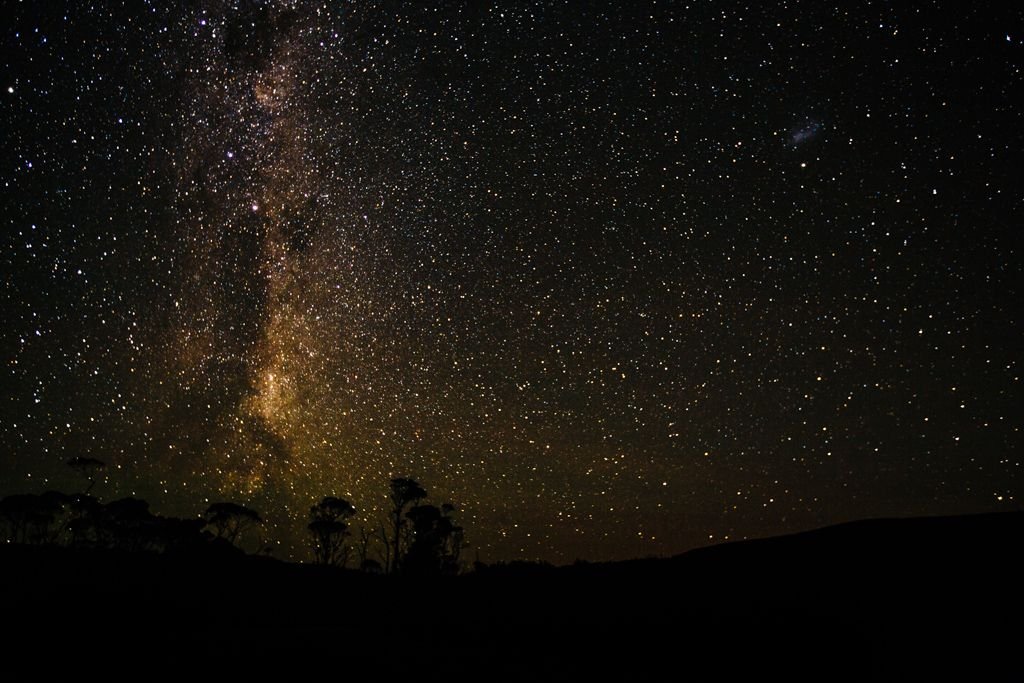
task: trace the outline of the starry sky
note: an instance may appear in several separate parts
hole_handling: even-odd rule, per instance
[[[598,560],[673,554],[723,540],[776,534],[861,518],[1021,509],[1020,252],[1024,126],[1021,111],[1021,12],[957,3],[458,2],[421,3],[182,0],[175,2],[5,2],[0,63],[0,241],[3,377],[0,389],[0,494],[81,487],[64,461],[86,455],[108,463],[93,492],[104,499],[141,496],[162,514],[196,515],[218,499],[250,504],[265,516],[264,538],[281,558],[308,559],[304,527],[310,505],[326,495],[344,496],[360,510],[357,524],[376,524],[392,477],[415,476],[438,502],[457,502],[472,552],[484,559]]]

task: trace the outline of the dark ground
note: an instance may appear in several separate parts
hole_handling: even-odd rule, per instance
[[[492,566],[458,578],[418,580],[372,576],[245,556],[167,557],[20,546],[0,547],[5,660],[42,670],[57,660],[84,673],[139,664],[142,681],[165,669],[216,666],[244,670],[286,666],[294,672],[315,668],[339,679],[355,677],[385,680],[745,680],[774,674],[786,679],[863,680],[979,679],[984,673],[1021,673],[1019,654],[1024,626],[1020,554],[1024,512],[963,517],[864,521],[791,536],[710,547],[673,558],[555,568],[533,565]]]

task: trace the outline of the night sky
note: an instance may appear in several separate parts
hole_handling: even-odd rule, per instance
[[[1024,135],[1021,13],[972,3],[734,3],[632,2],[434,3],[181,0],[177,2],[4,2],[0,68],[0,241],[3,378],[0,387],[0,494],[82,489],[66,460],[85,455],[108,463],[94,495],[144,497],[160,514],[197,515],[212,501],[232,500],[260,510],[276,557],[309,559],[305,526],[310,505],[327,494],[344,497],[361,510],[355,525],[379,519],[391,477],[414,476],[441,502],[456,502],[468,541],[483,560],[542,559],[558,563],[672,554],[722,540],[776,534],[866,517],[1022,509],[1020,259]]]

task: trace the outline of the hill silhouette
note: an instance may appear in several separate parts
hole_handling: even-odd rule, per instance
[[[468,675],[485,680],[730,679],[773,672],[829,680],[904,680],[954,672],[972,676],[1013,667],[1021,634],[1020,542],[1024,528],[1024,512],[956,517],[870,520],[781,537],[713,546],[670,558],[556,567],[528,562],[481,566],[467,576],[418,579],[373,575],[323,566],[291,564],[215,545],[198,552],[154,554],[11,545],[1,547],[8,660],[38,661],[42,653],[60,652],[72,661],[90,662],[98,656],[151,663],[172,657],[178,664],[293,662],[316,666],[317,656],[361,663],[384,678],[448,679]]]

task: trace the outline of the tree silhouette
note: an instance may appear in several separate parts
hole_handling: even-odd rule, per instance
[[[464,529],[455,523],[453,515],[458,510],[453,504],[445,503],[442,507],[441,532],[441,572],[447,574],[457,574],[460,568],[461,552],[466,547]]]
[[[390,499],[392,504],[390,518],[392,535],[390,539],[390,557],[391,565],[389,571],[394,574],[400,570],[403,558],[402,543],[406,525],[404,517],[408,507],[417,503],[428,495],[416,480],[409,478],[396,478],[391,481]]]
[[[416,480],[409,478],[396,478],[391,481],[390,500],[392,506],[388,516],[388,529],[382,525],[380,531],[384,549],[384,566],[390,574],[433,575],[458,573],[461,552],[465,544],[463,529],[454,520],[455,506],[446,503],[440,507],[421,503],[427,496],[427,492]],[[366,554],[365,547],[368,542],[368,534],[363,532],[363,558]]]
[[[98,545],[99,540],[97,526],[102,514],[102,504],[94,497],[84,494],[79,494],[72,497],[69,507],[69,519],[66,526],[69,537],[69,544],[75,547],[85,547]]]
[[[147,543],[145,529],[152,517],[147,501],[128,497],[113,501],[100,508],[97,521],[97,534],[99,542],[104,547],[131,552],[136,552],[146,549]]]
[[[88,495],[95,484],[96,473],[105,468],[105,463],[97,459],[89,457],[76,457],[67,461],[67,465],[85,478],[88,484],[83,494]]]
[[[95,530],[98,546],[110,549],[131,552],[155,552],[162,553],[197,550],[208,542],[210,534],[201,530],[207,523],[201,519],[181,519],[157,515],[150,512],[148,501],[132,498],[123,498],[98,507],[95,511]]]
[[[350,552],[345,542],[349,534],[347,520],[355,514],[355,508],[346,500],[334,497],[325,497],[320,503],[311,507],[309,528],[313,541],[314,560],[318,564],[344,566]]]
[[[383,573],[387,561],[385,558],[385,564],[381,564],[377,559],[370,557],[370,550],[371,542],[378,536],[375,532],[360,525],[358,542],[355,548],[359,569],[364,572],[378,574]],[[388,547],[385,542],[384,548],[386,559]]]
[[[452,516],[455,511],[454,505],[446,504],[439,508],[433,505],[419,505],[410,509],[405,516],[412,522],[412,539],[403,562],[403,570],[405,574],[426,575],[453,574],[458,573],[460,555],[463,544],[463,529],[456,524]]]
[[[79,548],[93,548],[134,552],[139,551],[160,552],[197,551],[207,544],[212,535],[201,531],[206,522],[200,519],[180,519],[156,515],[150,512],[147,501],[131,498],[119,499],[105,505],[85,494],[68,495],[54,490],[41,494],[17,494],[0,499],[0,542],[49,545],[64,544]]]
[[[32,494],[15,494],[0,500],[0,520],[4,528],[4,540],[15,543],[42,544],[55,543],[65,530],[66,514],[72,499],[65,494],[53,490],[40,495]]]
[[[235,503],[225,502],[210,504],[205,514],[206,525],[215,528],[216,538],[225,540],[234,546],[239,535],[246,529],[263,523],[256,510]]]

